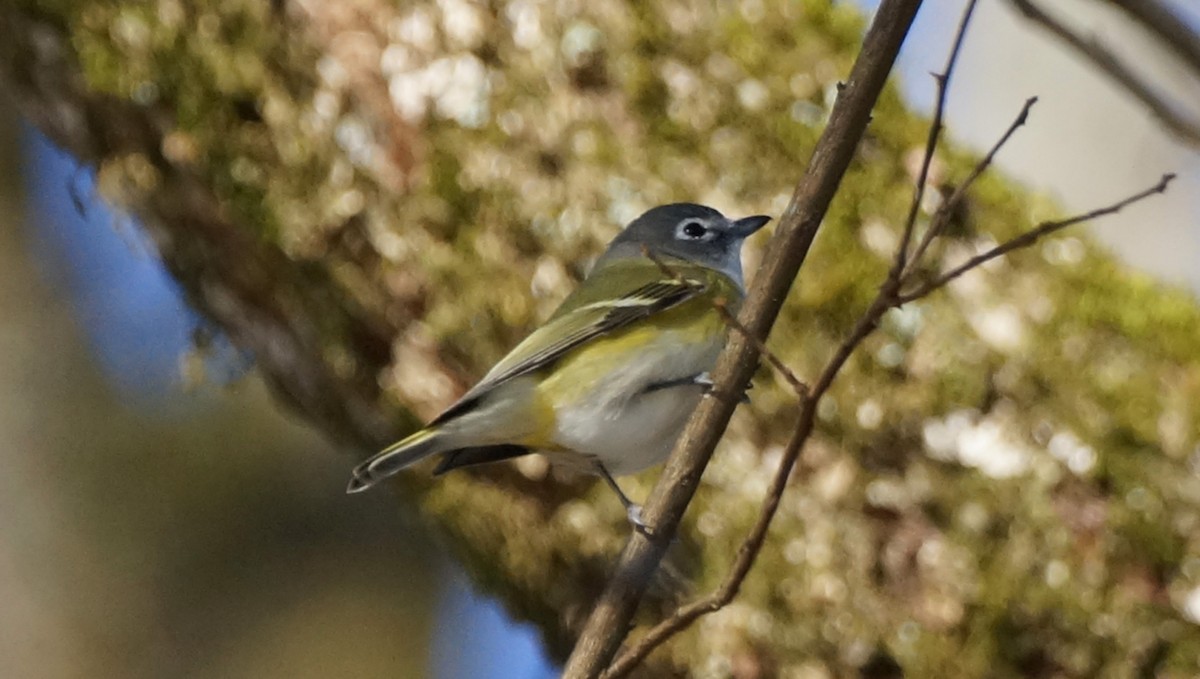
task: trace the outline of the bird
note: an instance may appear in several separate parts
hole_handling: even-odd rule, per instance
[[[741,253],[743,242],[771,219],[763,214],[731,220],[713,208],[691,203],[675,203],[654,207],[627,224],[596,261],[588,275],[547,320],[506,355],[475,386],[422,429],[378,452],[354,467],[346,493],[358,493],[427,458],[441,456],[433,475],[469,466],[506,460],[535,452],[547,454],[552,464],[599,475],[614,490],[634,527],[645,529],[640,506],[630,500],[613,478],[642,471],[665,460],[701,397],[713,387],[709,374],[728,336],[728,327],[717,306],[735,310],[745,294]]]

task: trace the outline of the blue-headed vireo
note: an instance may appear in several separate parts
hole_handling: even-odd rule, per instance
[[[680,202],[653,208],[627,225],[598,260],[588,276],[548,319],[489,371],[482,381],[423,429],[394,444],[355,467],[347,492],[359,492],[428,456],[442,455],[435,474],[474,464],[499,461],[535,452],[549,453],[552,460],[601,475],[618,494],[632,522],[640,527],[640,508],[625,496],[612,477],[634,473],[665,460],[704,391],[712,385],[707,376],[727,338],[727,327],[713,303],[721,298],[734,310],[744,295],[740,252],[743,241],[771,219],[763,215],[731,220],[710,207]]]

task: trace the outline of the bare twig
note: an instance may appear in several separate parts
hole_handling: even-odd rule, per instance
[[[1186,118],[1172,101],[1156,90],[1114,53],[1096,39],[1086,40],[1056,18],[1043,10],[1031,0],[1008,0],[1012,5],[1028,19],[1038,24],[1073,48],[1135,97],[1162,123],[1165,128],[1182,140],[1194,146],[1200,146],[1200,121]]]
[[[930,294],[963,274],[1013,250],[1034,244],[1041,238],[1063,228],[1098,217],[1114,214],[1129,205],[1165,191],[1174,178],[1174,174],[1166,174],[1154,186],[1115,203],[1068,219],[1045,223],[972,259],[935,280],[909,293],[889,294],[885,286],[837,349],[808,395],[802,398],[798,422],[785,449],[754,526],[738,550],[729,573],[716,590],[696,601],[681,607],[655,626],[619,657],[603,675],[604,679],[623,677],[656,648],[700,617],[720,609],[734,599],[761,549],[793,468],[813,428],[817,405],[849,358],[861,343],[877,326],[884,313],[893,308]],[[972,176],[977,176],[991,159],[985,157],[976,166]],[[1015,126],[1003,137],[1008,139]]]
[[[939,91],[934,116],[904,233],[885,281],[873,302],[838,348],[811,389],[797,392],[800,397],[800,411],[796,426],[788,442],[752,529],[739,548],[729,572],[715,591],[698,600],[677,609],[624,652],[602,676],[606,679],[615,679],[626,675],[656,648],[700,617],[720,609],[734,599],[760,553],[793,469],[813,429],[817,405],[853,352],[877,326],[884,313],[892,307],[903,280],[907,253],[931,163],[939,141],[948,86],[977,1],[971,0],[964,11],[944,73],[936,76]],[[968,180],[968,184],[984,170],[995,154],[993,150]],[[1021,113],[1021,123],[1033,102],[1029,101]],[[997,147],[1002,146],[1018,125],[1007,133]]]
[[[641,245],[641,254],[652,262],[667,276],[673,280],[697,291],[702,292],[705,288],[704,282],[684,277],[680,272],[670,266],[659,257],[646,245]]]
[[[936,290],[961,274],[1015,249],[1032,244],[1045,235],[1072,224],[1113,213],[1134,202],[1165,190],[1174,175],[1166,175],[1156,186],[1104,208],[1059,222],[1048,222],[973,259],[932,282],[920,286],[911,293],[901,293],[902,286],[908,282],[934,239],[941,233],[948,215],[963,199],[968,188],[990,166],[998,152],[1026,120],[1035,98],[1026,101],[1015,121],[934,216],[927,231],[909,259],[908,252],[929,166],[937,147],[947,87],[975,2],[968,3],[944,75],[939,77],[939,101],[911,208],[893,264],[875,299],[837,349],[810,390],[796,389],[800,397],[800,414],[752,530],[737,551],[730,571],[717,589],[701,599],[677,609],[624,652],[601,676],[610,679],[625,676],[656,648],[704,614],[720,609],[734,599],[760,552],[795,465],[813,429],[817,405],[860,343],[872,333],[888,310]],[[746,351],[771,356],[752,326],[735,322]],[[673,456],[650,502],[656,499],[662,484],[672,482],[669,472],[679,456]],[[567,676],[596,676],[596,664],[584,665],[586,673],[572,674],[569,663]],[[639,562],[627,560],[638,539],[635,535],[622,558],[622,567]],[[784,235],[794,208],[790,205],[776,240]],[[621,587],[619,578],[625,573],[621,567],[608,588]],[[689,424],[689,428],[706,415],[702,406]],[[722,364],[716,372],[718,384],[726,384]],[[650,570],[634,571],[636,580],[643,582]],[[781,362],[772,361],[783,374],[791,374]],[[687,451],[687,431],[677,449]],[[607,610],[592,615],[610,619],[615,618]],[[685,482],[694,485],[697,475],[683,478]],[[620,638],[625,632],[617,629],[610,638]],[[670,527],[673,532],[679,516],[674,515]],[[752,293],[751,301],[761,300]],[[684,490],[690,498],[690,486]],[[610,603],[602,598],[601,606]]]
[[[970,259],[933,280],[925,283],[910,291],[897,295],[897,305],[907,303],[927,295],[973,269],[1015,250],[1032,245],[1042,238],[1069,226],[1100,217],[1117,213],[1129,205],[1140,201],[1154,195],[1164,193],[1176,175],[1171,172],[1162,176],[1160,180],[1153,186],[1110,205],[1062,220],[1044,222],[1032,229]]]
[[[813,430],[817,406],[821,397],[829,388],[845,363],[864,338],[871,333],[884,313],[891,307],[887,298],[881,294],[839,346],[809,394],[802,398],[797,424],[784,450],[753,527],[739,548],[729,572],[715,591],[696,601],[681,607],[651,629],[616,660],[608,671],[603,674],[603,679],[617,679],[626,675],[656,648],[703,615],[719,610],[735,598],[761,550],[796,462]]]
[[[1030,97],[1024,104],[1020,112],[1006,131],[980,162],[978,162],[968,176],[942,204],[932,218],[930,224],[914,252],[907,266],[901,275],[901,279],[905,279],[912,275],[916,265],[921,261],[929,246],[936,237],[940,235],[958,206],[965,197],[967,191],[984,171],[991,165],[995,157],[1016,131],[1026,123],[1031,108],[1037,101],[1037,97]]]
[[[1173,176],[1168,175],[1152,188],[1113,204],[1067,220],[1045,224],[969,262],[911,294],[900,294],[901,287],[911,279],[933,240],[940,234],[946,220],[976,180],[992,163],[998,152],[1025,123],[1036,98],[1029,98],[1014,121],[935,215],[927,231],[906,266],[901,264],[908,247],[903,242],[898,246],[892,268],[874,300],[839,346],[810,390],[800,393],[800,413],[753,527],[737,551],[728,573],[717,588],[706,596],[676,609],[623,652],[603,675],[604,679],[624,677],[654,650],[703,615],[719,610],[735,598],[761,550],[793,469],[813,429],[817,405],[853,353],[873,331],[888,310],[932,292],[959,275],[1009,251],[1032,243],[1054,231],[1085,220],[1113,213],[1132,203],[1165,190]],[[926,167],[936,150],[935,142],[926,148],[924,163]],[[952,71],[958,41],[946,70]],[[967,25],[965,21],[959,26],[960,38]]]
[[[869,121],[870,114],[922,0],[883,0],[865,37],[861,51],[812,154],[812,160],[782,216],[772,243],[738,318],[749,335],[765,339],[810,248],[817,231]],[[670,543],[714,448],[724,431],[738,400],[731,398],[704,399],[692,415],[645,506],[643,517],[652,530],[632,533],[613,574],[586,623],[562,675],[568,679],[599,677],[619,647],[651,576]],[[749,381],[758,362],[758,349],[739,332],[731,337],[713,372],[716,393],[733,394]]]
[[[771,350],[730,312],[727,301],[723,299],[718,299],[713,301],[713,305],[726,324],[734,329],[748,341],[752,343],[759,354],[766,358],[771,365],[784,379],[796,395],[801,398],[806,398],[809,392],[808,386]]]
[[[916,181],[916,187],[911,205],[904,224],[904,228],[899,247],[899,256],[895,261],[891,271],[890,280],[897,283],[908,262],[908,249],[914,232],[916,220],[923,200],[930,166],[944,126],[943,120],[949,85],[968,26],[978,0],[970,0],[963,12],[945,68],[941,74],[932,74],[936,82],[937,92],[933,117],[926,143],[925,151]]]
[[[727,299],[719,298],[713,300],[712,304],[727,326],[739,333],[747,341],[751,342],[760,355],[764,357],[778,373],[780,373],[795,393],[802,398],[808,393],[808,388],[784,362],[730,312]],[[666,275],[679,282],[689,286],[703,288],[703,284],[692,279],[688,279],[664,262],[647,247],[643,245],[642,254],[656,264]]]
[[[753,526],[737,551],[729,572],[713,592],[689,604],[679,607],[620,655],[603,675],[603,679],[615,679],[625,676],[655,649],[703,615],[719,610],[734,599],[760,553],[793,469],[813,429],[817,405],[853,352],[877,326],[884,313],[894,306],[896,295],[902,282],[907,252],[925,184],[925,178],[937,147],[949,77],[953,72],[969,21],[976,3],[972,0],[965,10],[943,75],[935,76],[939,88],[938,101],[918,180],[914,192],[914,200],[906,222],[905,235],[898,246],[893,264],[875,299],[837,349],[810,390],[800,391],[800,413]],[[980,165],[968,181],[972,181],[991,161],[994,150]],[[1023,108],[1022,119],[1033,101]],[[1011,136],[1011,129],[1003,139]]]

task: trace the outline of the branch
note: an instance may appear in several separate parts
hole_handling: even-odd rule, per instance
[[[1154,195],[1164,193],[1176,176],[1173,172],[1163,175],[1157,184],[1151,187],[1110,205],[1062,220],[1045,222],[1028,231],[968,260],[959,266],[909,292],[898,295],[898,304],[904,304],[923,297],[940,288],[971,270],[1012,251],[1033,245],[1042,238],[1069,226],[1100,217],[1114,214],[1131,204],[1138,202]]]
[[[747,341],[751,343],[758,354],[766,359],[771,366],[782,376],[792,390],[800,398],[805,398],[809,392],[808,386],[773,352],[766,346],[764,341],[756,336],[732,314],[725,299],[718,299],[713,301],[713,306],[726,324],[737,332]]]
[[[1012,5],[1028,19],[1040,25],[1073,48],[1144,104],[1150,111],[1170,132],[1191,145],[1200,147],[1200,121],[1190,120],[1180,113],[1171,101],[1158,92],[1113,52],[1095,39],[1085,40],[1056,18],[1048,14],[1030,0],[1008,0]]]
[[[980,162],[978,162],[968,176],[942,204],[935,213],[927,230],[900,278],[905,279],[912,275],[916,265],[923,257],[931,243],[943,230],[958,206],[965,197],[966,192],[986,169],[991,165],[999,151],[1019,128],[1026,124],[1031,107],[1038,101],[1038,97],[1030,97],[1026,101],[1017,117],[1001,137]]]
[[[730,570],[717,589],[701,599],[681,607],[655,626],[617,659],[603,677],[609,679],[625,676],[655,649],[703,615],[719,610],[735,598],[761,550],[795,465],[814,427],[817,406],[849,358],[861,343],[877,326],[884,313],[894,306],[906,266],[906,255],[925,184],[925,177],[939,143],[942,113],[948,92],[949,78],[954,68],[977,1],[972,0],[964,10],[943,75],[935,76],[938,84],[938,99],[911,208],[905,223],[905,236],[898,245],[893,264],[875,299],[837,349],[812,388],[798,393],[800,397],[800,413],[752,529],[739,547]],[[1033,98],[1027,101],[1016,121],[986,157],[979,162],[963,186],[944,204],[943,209],[960,200],[966,189],[990,164],[995,154],[1025,121],[1029,109],[1037,99]],[[928,245],[924,239],[911,261],[916,264]],[[938,231],[931,226],[926,238]]]
[[[863,48],[833,108],[830,119],[814,150],[810,165],[797,186],[738,319],[756,337],[765,339],[795,278],[870,119],[870,113],[922,0],[883,0],[865,38]],[[697,486],[700,477],[737,404],[737,398],[704,398],[690,419],[647,503],[644,516],[653,531],[632,533],[614,573],[588,619],[562,676],[572,679],[597,677],[609,662],[625,636],[650,577],[660,561]],[[748,382],[758,362],[756,347],[739,334],[731,337],[714,370],[715,394],[731,395]]]
[[[904,226],[903,234],[898,249],[899,254],[891,271],[890,280],[898,281],[907,264],[908,248],[914,232],[916,219],[922,203],[929,170],[944,126],[943,119],[949,84],[965,36],[966,30],[978,0],[971,0],[963,12],[947,62],[942,74],[933,74],[937,88],[937,94],[933,118],[927,138],[925,153],[916,180],[916,188]]]
[[[1116,213],[1128,205],[1165,192],[1175,175],[1167,174],[1154,186],[1108,206],[1063,220],[1043,223],[1034,229],[972,259],[930,283],[923,285],[910,293],[899,294],[884,285],[871,305],[837,349],[808,395],[803,395],[798,422],[786,447],[755,524],[738,550],[730,572],[717,589],[703,598],[679,608],[653,628],[633,646],[619,657],[609,670],[603,674],[604,679],[615,679],[626,675],[656,648],[700,617],[720,609],[735,598],[762,546],[795,464],[814,426],[817,405],[849,358],[865,338],[871,334],[884,314],[890,309],[926,296],[963,274],[1011,251],[1034,244],[1043,237],[1063,228],[1088,220]],[[1035,99],[1027,100],[1018,118],[988,155],[976,165],[965,187],[988,166],[995,154],[1021,125]],[[956,191],[946,205],[952,210],[954,203],[961,199],[961,192]],[[917,265],[921,256],[915,254],[910,264]]]
[[[703,615],[719,610],[735,598],[761,550],[795,465],[814,427],[817,405],[855,349],[874,329],[882,316],[891,306],[891,297],[880,294],[876,301],[860,319],[850,334],[840,345],[809,394],[802,396],[797,424],[784,450],[779,464],[750,533],[739,547],[730,571],[717,589],[703,598],[679,608],[654,627],[635,644],[617,658],[610,669],[602,675],[603,679],[615,679],[625,676],[655,649]]]
[[[888,275],[872,303],[839,346],[810,391],[800,393],[800,411],[797,424],[786,446],[755,523],[747,537],[739,547],[729,572],[718,587],[705,597],[678,608],[619,656],[603,677],[613,679],[625,676],[654,650],[703,615],[719,610],[735,598],[761,550],[795,465],[813,430],[817,405],[854,352],[873,331],[888,310],[929,294],[966,272],[1015,249],[1031,245],[1044,236],[1071,225],[1117,212],[1128,205],[1165,191],[1175,175],[1165,175],[1155,186],[1106,207],[1064,220],[1046,223],[971,260],[938,279],[907,294],[901,294],[900,287],[912,279],[931,245],[974,183],[991,165],[999,152],[1027,121],[1029,113],[1038,98],[1032,97],[1025,101],[1018,115],[993,146],[935,214],[910,260],[906,258],[907,242],[902,241],[898,246]],[[966,7],[945,72],[952,73],[975,2]],[[938,136],[931,131],[921,167],[928,168],[937,148]],[[947,78],[939,77],[939,111],[947,95]],[[916,212],[910,211],[905,227],[906,236],[911,236]],[[924,182],[920,181],[914,189],[914,207],[919,204]],[[935,115],[931,130],[937,130],[939,116]]]
[[[808,392],[808,388],[784,362],[734,316],[729,310],[728,303],[723,297],[712,300],[712,305],[727,326],[738,333],[747,341],[753,344],[758,354],[767,360],[776,371],[780,373],[798,397],[803,398]],[[685,277],[652,252],[647,246],[642,246],[642,255],[651,260],[665,275],[682,284],[701,290],[705,287],[703,283]]]

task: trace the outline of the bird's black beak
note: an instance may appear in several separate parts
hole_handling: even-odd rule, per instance
[[[754,233],[770,221],[771,217],[763,215],[757,215],[739,219],[732,222],[732,227],[729,232],[740,238],[744,238]]]

